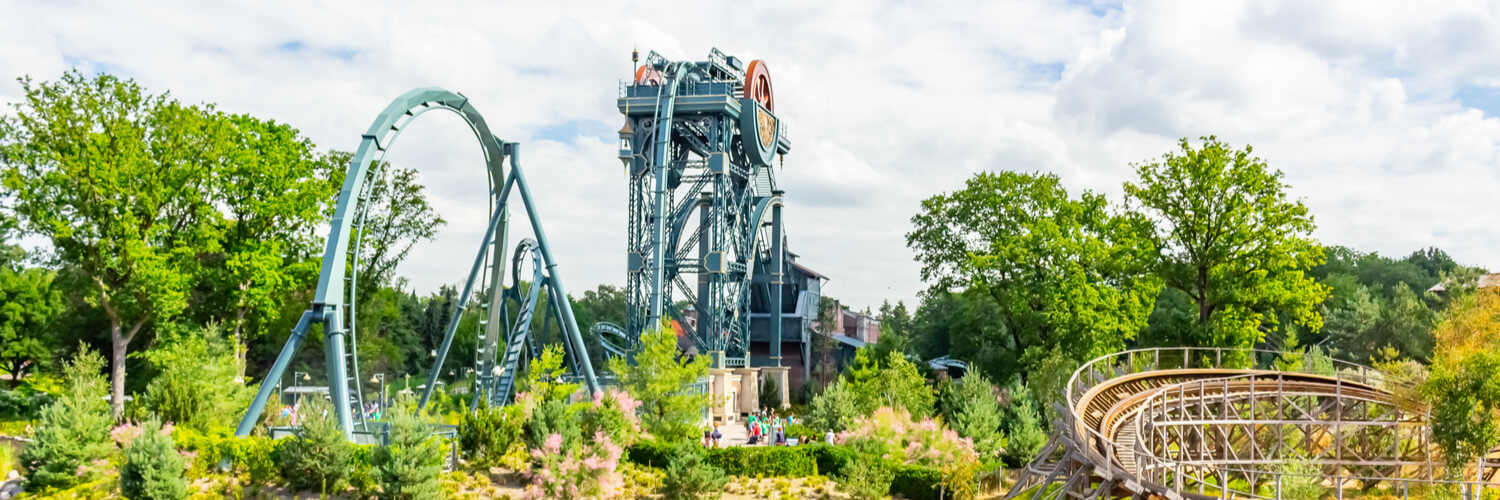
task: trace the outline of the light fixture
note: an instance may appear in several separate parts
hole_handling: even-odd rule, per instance
[[[618,157],[621,161],[623,166],[628,169],[630,168],[634,155],[632,144],[635,133],[631,124],[631,120],[627,117],[625,123],[618,132],[619,140],[619,148]]]

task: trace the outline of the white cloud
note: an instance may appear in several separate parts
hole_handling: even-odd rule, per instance
[[[620,124],[614,105],[618,82],[630,76],[629,50],[656,50],[670,57],[699,59],[713,46],[743,58],[769,61],[779,112],[791,125],[794,149],[777,175],[787,194],[788,231],[804,263],[833,277],[828,293],[853,303],[877,305],[884,298],[911,300],[922,287],[903,237],[922,197],[959,187],[974,171],[1004,169],[1057,172],[1071,188],[1096,190],[1117,198],[1132,163],[1158,157],[1179,138],[1213,133],[1234,144],[1253,144],[1313,208],[1325,241],[1396,254],[1435,244],[1468,263],[1500,267],[1500,221],[1489,201],[1500,188],[1500,110],[1466,109],[1456,90],[1500,81],[1500,2],[1400,2],[1128,2],[1123,5],[1034,1],[931,4],[883,1],[708,3],[629,2],[569,3],[455,3],[435,7],[407,3],[141,4],[0,1],[0,70],[50,79],[72,65],[118,73],[179,97],[295,124],[324,148],[353,149],[370,120],[391,99],[412,87],[437,85],[468,94],[499,135],[523,143],[523,160],[570,289],[577,293],[598,283],[623,283],[626,185],[607,132]],[[429,116],[412,125],[389,159],[420,170],[448,224],[436,242],[421,244],[400,271],[422,290],[457,281],[468,271],[485,213],[479,149],[459,119]],[[15,101],[21,88],[0,83],[0,100]]]

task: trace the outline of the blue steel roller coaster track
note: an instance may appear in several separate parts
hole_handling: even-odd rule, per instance
[[[357,352],[357,275],[360,235],[368,209],[367,199],[385,155],[408,122],[431,110],[447,110],[461,117],[481,143],[490,189],[490,218],[472,266],[439,346],[419,404],[423,408],[430,400],[462,317],[476,294],[485,296],[479,307],[485,315],[480,322],[483,349],[480,354],[476,400],[482,392],[493,401],[504,403],[523,358],[523,345],[536,356],[531,325],[540,294],[545,290],[549,298],[543,329],[554,320],[560,325],[562,341],[573,375],[582,380],[590,391],[599,392],[599,384],[570,304],[521,164],[519,144],[497,139],[466,96],[438,88],[419,88],[399,96],[380,113],[365,133],[348,168],[331,223],[316,292],[310,309],[303,313],[264,381],[280,380],[314,325],[322,325],[330,395],[337,424],[351,439],[354,432],[379,433],[362,415],[363,399]],[[501,282],[511,195],[518,193],[535,239],[523,240],[515,250],[510,288]],[[277,384],[263,383],[235,432],[239,436],[249,435]],[[497,366],[498,336],[506,335],[507,353]],[[533,269],[530,283],[523,283],[521,268],[528,261]],[[513,321],[509,318],[508,303],[519,307]]]

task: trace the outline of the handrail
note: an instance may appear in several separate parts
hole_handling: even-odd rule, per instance
[[[1283,482],[1289,478],[1314,478],[1321,483],[1327,476],[1258,468],[1209,460],[1184,461],[1161,457],[1143,445],[1144,427],[1155,408],[1165,408],[1166,398],[1187,394],[1190,387],[1200,403],[1209,390],[1222,388],[1226,405],[1230,399],[1230,386],[1249,385],[1249,392],[1234,397],[1256,401],[1256,380],[1272,377],[1280,383],[1291,373],[1315,380],[1322,377],[1333,393],[1309,392],[1305,395],[1332,397],[1341,405],[1346,400],[1395,406],[1395,402],[1369,397],[1368,390],[1389,394],[1394,389],[1415,387],[1411,383],[1391,377],[1377,369],[1325,356],[1302,353],[1303,361],[1283,370],[1255,368],[1256,355],[1283,356],[1287,353],[1259,349],[1189,348],[1138,348],[1101,356],[1086,362],[1073,372],[1064,388],[1064,421],[1079,445],[1075,450],[1096,467],[1096,472],[1107,477],[1130,477],[1145,485],[1149,479],[1165,479],[1165,475],[1140,474],[1139,471],[1170,471],[1179,494],[1184,485],[1197,484],[1201,493],[1214,488],[1222,497],[1280,498]],[[1223,376],[1191,379],[1157,387],[1133,408],[1136,439],[1128,444],[1136,471],[1126,470],[1116,455],[1120,444],[1102,430],[1088,424],[1083,417],[1086,406],[1110,381],[1145,372],[1156,372],[1169,376],[1184,370],[1223,371]],[[1348,481],[1383,481],[1400,484],[1404,492],[1414,485],[1449,485],[1462,489],[1466,498],[1483,488],[1500,488],[1500,482],[1480,480],[1441,480],[1430,477],[1432,457],[1428,454],[1429,478],[1376,477],[1362,474],[1339,474],[1334,485],[1340,492]],[[1268,497],[1252,491],[1238,491],[1230,482],[1231,477],[1252,478],[1262,476],[1275,479],[1275,496]],[[1424,463],[1397,459],[1381,466],[1407,467]],[[1397,419],[1387,422],[1398,426],[1421,425],[1417,422],[1399,420],[1402,410],[1396,407]],[[1337,426],[1369,424],[1356,420],[1329,422]],[[1284,386],[1278,382],[1276,396],[1285,396]],[[1287,460],[1279,459],[1265,465],[1283,465]],[[1333,370],[1314,368],[1314,361]],[[1430,447],[1430,433],[1422,442]],[[1165,488],[1165,480],[1153,484]]]

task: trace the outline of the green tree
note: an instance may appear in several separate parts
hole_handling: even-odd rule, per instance
[[[367,182],[373,182],[367,202],[368,211],[364,225],[353,240],[360,243],[358,295],[362,299],[373,293],[380,287],[394,283],[396,268],[406,257],[417,242],[431,240],[446,221],[438,215],[428,201],[416,170],[380,164]],[[343,160],[341,164],[347,164],[352,160]]]
[[[95,479],[103,472],[94,462],[107,457],[114,450],[109,435],[113,422],[105,397],[108,393],[105,381],[100,375],[105,365],[102,357],[81,345],[79,352],[64,368],[66,385],[63,393],[54,403],[43,410],[34,437],[35,442],[23,450],[21,461],[30,472],[28,479],[28,489],[46,490],[66,487]]]
[[[297,491],[333,492],[343,489],[354,454],[354,447],[339,428],[328,402],[318,396],[307,399],[302,408],[302,425],[296,437],[285,439],[280,448],[279,463],[282,477]]]
[[[921,212],[911,218],[915,229],[907,235],[907,242],[922,265],[921,275],[933,290],[963,289],[987,296],[996,306],[990,321],[998,324],[995,331],[1007,337],[994,343],[1006,347],[1003,355],[985,363],[1018,366],[1023,374],[1060,346],[1076,359],[1087,359],[1121,349],[1144,325],[1161,284],[1149,273],[1150,243],[1138,236],[1139,216],[1111,214],[1104,196],[1089,192],[1071,197],[1055,175],[1008,172],[982,172],[969,179],[963,189],[923,200]]]
[[[1042,421],[1042,413],[1037,408],[1038,400],[1027,387],[1017,381],[1008,388],[1006,401],[1003,407],[1003,429],[1006,446],[1004,456],[1008,465],[1018,467],[1027,464],[1033,460],[1047,441],[1046,427]]]
[[[894,307],[888,301],[884,301],[878,311],[878,318],[881,323],[882,329],[908,339],[913,333],[913,321],[912,317],[903,301],[898,301]]]
[[[129,443],[125,450],[125,461],[120,470],[120,489],[123,497],[132,500],[180,500],[188,497],[188,483],[184,475],[186,469],[183,458],[177,451],[170,429],[163,429],[161,423],[153,418],[140,426],[140,434]]]
[[[710,360],[706,355],[690,360],[678,352],[676,335],[664,324],[662,328],[642,332],[640,336],[641,345],[632,365],[619,357],[609,360],[609,369],[619,377],[620,384],[630,395],[642,403],[639,409],[645,429],[658,438],[673,441],[693,439],[704,409],[710,404],[709,395],[693,391],[691,387],[708,374]]]
[[[721,498],[725,487],[729,479],[722,469],[710,463],[703,447],[687,444],[679,445],[679,451],[673,455],[665,470],[662,486],[662,493],[665,498],[689,500],[709,500]]]
[[[249,404],[253,392],[240,381],[242,369],[233,345],[219,331],[217,325],[204,328],[189,328],[178,334],[166,336],[162,346],[140,353],[158,372],[148,385],[142,402],[147,409],[165,420],[202,431],[228,430],[238,421]]]
[[[857,353],[855,365],[846,372],[845,377],[850,383],[849,388],[857,403],[860,414],[868,414],[881,407],[901,408],[919,419],[932,414],[936,398],[934,392],[912,362],[901,352],[891,351],[883,361],[876,363],[872,361],[874,355],[872,347],[865,347]]]
[[[1322,260],[1323,248],[1310,236],[1316,225],[1304,204],[1289,199],[1283,175],[1252,154],[1250,146],[1238,151],[1210,136],[1196,149],[1186,138],[1179,142],[1180,152],[1168,152],[1158,161],[1134,165],[1139,180],[1124,184],[1128,208],[1151,223],[1141,231],[1156,249],[1154,268],[1167,287],[1184,292],[1195,307],[1191,346],[1252,347],[1264,339],[1266,331],[1276,328],[1282,318],[1316,332],[1323,324],[1316,306],[1326,298],[1329,290],[1306,273]]]
[[[321,238],[314,232],[331,212],[347,162],[347,154],[319,155],[314,144],[289,125],[242,115],[215,114],[213,118],[218,154],[212,197],[226,214],[217,231],[219,253],[206,256],[213,261],[203,269],[215,297],[225,302],[210,309],[230,311],[226,321],[238,352],[243,355],[246,339],[259,336],[245,331],[247,327],[273,322],[282,307],[283,291],[317,276],[319,269],[316,257],[321,251]]]
[[[432,437],[432,430],[428,422],[416,411],[414,402],[408,397],[399,401],[391,408],[389,422],[389,439],[387,444],[376,449],[372,461],[381,490],[380,498],[392,500],[420,500],[441,498],[439,480],[443,466],[443,449],[437,438]]]
[[[1465,467],[1500,441],[1500,292],[1490,289],[1461,298],[1450,307],[1436,328],[1437,350],[1430,374],[1423,386],[1423,393],[1431,407],[1433,440],[1442,449],[1447,465],[1448,479],[1459,479]]]
[[[39,368],[49,365],[55,348],[55,333],[52,327],[53,319],[64,309],[61,295],[53,285],[54,272],[45,269],[23,267],[19,261],[5,262],[0,257],[0,370],[11,375],[11,387],[15,388],[25,376]]]
[[[1001,430],[1003,414],[994,388],[983,374],[976,373],[965,376],[957,382],[946,385],[942,394],[941,403],[942,413],[947,423],[959,436],[969,438],[974,442],[975,450],[983,460],[989,461],[997,459],[1005,446],[1005,440]]]
[[[15,105],[16,115],[0,118],[0,161],[6,188],[16,201],[15,210],[27,231],[49,239],[57,265],[69,271],[66,287],[108,316],[111,348],[111,393],[115,415],[122,413],[128,349],[132,341],[153,322],[169,322],[184,309],[193,274],[194,256],[209,247],[212,222],[219,216],[207,194],[212,184],[212,170],[205,167],[217,151],[206,109],[183,105],[165,95],[151,96],[135,83],[104,74],[91,78],[72,70],[56,82],[37,83],[29,78],[19,79],[25,96]]]
[[[826,387],[822,393],[812,399],[809,406],[808,423],[816,429],[821,430],[839,432],[846,430],[854,423],[854,419],[861,414],[855,396],[846,383],[840,378]]]
[[[762,383],[759,395],[759,405],[763,407],[776,408],[781,408],[781,397],[780,390],[775,380],[771,378],[765,378]]]

